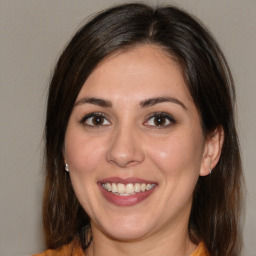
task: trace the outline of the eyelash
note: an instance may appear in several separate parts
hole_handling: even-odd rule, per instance
[[[171,126],[176,124],[177,122],[171,115],[164,112],[158,112],[151,114],[144,123],[144,125],[151,127],[152,126],[156,128],[161,129],[167,128]],[[148,125],[145,123],[148,123],[152,118],[154,123],[154,120],[156,120],[156,118],[164,118],[164,122],[166,123],[166,119],[169,123],[168,124],[160,125]]]
[[[95,113],[90,113],[86,115],[81,119],[80,123],[81,123],[86,126],[92,128],[98,128],[103,126],[107,126],[111,125],[111,123],[108,119],[108,118],[104,113],[98,112],[93,112]],[[97,124],[90,124],[86,123],[91,119],[95,117],[97,117],[101,119],[104,118],[104,119],[103,124],[95,125]],[[105,124],[104,123],[107,119],[108,124],[107,125]]]
[[[160,129],[166,128],[171,126],[177,123],[176,121],[171,115],[164,112],[158,112],[151,114],[143,124],[148,127],[152,127]],[[90,113],[86,115],[81,119],[80,123],[88,127],[93,128],[99,128],[105,126],[109,126],[112,124],[111,123],[108,119],[108,115],[107,117],[104,113],[98,112],[93,112],[95,113]],[[151,120],[153,121],[153,123],[156,118],[163,118],[164,125],[149,124],[149,121]],[[91,119],[95,117],[97,117],[101,119],[102,122],[102,118],[104,119],[102,124],[93,124],[92,122],[94,121]],[[90,120],[90,124],[86,123],[89,121],[87,120]],[[104,122],[107,122],[107,124],[104,124]],[[165,124],[167,121],[168,123],[169,124]]]

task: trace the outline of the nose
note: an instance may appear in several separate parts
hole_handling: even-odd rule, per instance
[[[107,160],[109,163],[114,164],[122,168],[131,167],[143,162],[144,158],[143,146],[140,139],[138,138],[140,137],[139,132],[132,128],[124,127],[120,128],[116,130],[112,133],[111,140],[107,154]]]

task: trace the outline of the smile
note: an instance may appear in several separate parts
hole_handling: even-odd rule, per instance
[[[116,195],[123,196],[128,196],[135,195],[142,192],[148,191],[152,189],[156,186],[155,184],[137,183],[130,183],[126,184],[120,183],[102,183],[101,186],[106,190],[109,192],[111,192]]]
[[[145,200],[152,195],[158,186],[156,182],[151,181],[137,178],[128,178],[124,179],[117,177],[112,177],[98,181],[98,185],[103,196],[108,202],[117,206],[132,206],[137,204]]]

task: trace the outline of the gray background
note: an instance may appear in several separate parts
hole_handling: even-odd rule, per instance
[[[83,22],[87,16],[114,3],[120,3],[125,1],[99,0],[0,0],[0,73],[0,121],[1,125],[0,140],[0,165],[1,169],[0,184],[0,256],[6,256],[27,255],[38,252],[44,249],[41,220],[41,207],[43,176],[42,166],[43,146],[43,130],[47,89],[51,71],[60,53],[67,41],[74,32]],[[242,149],[245,178],[247,185],[247,200],[244,225],[244,256],[255,256],[256,217],[256,185],[255,161],[256,131],[256,104],[255,100],[256,92],[255,84],[256,66],[256,0],[178,0],[176,1],[146,1],[150,3],[172,3],[184,8],[199,17],[211,30],[219,42],[230,64],[237,87],[238,103],[238,125]]]

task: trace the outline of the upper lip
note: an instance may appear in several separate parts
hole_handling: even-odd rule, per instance
[[[154,181],[152,181],[138,178],[134,177],[125,178],[115,177],[110,177],[102,179],[101,179],[97,182],[102,184],[105,183],[119,183],[126,184],[133,183],[137,183],[154,184],[158,184]]]

